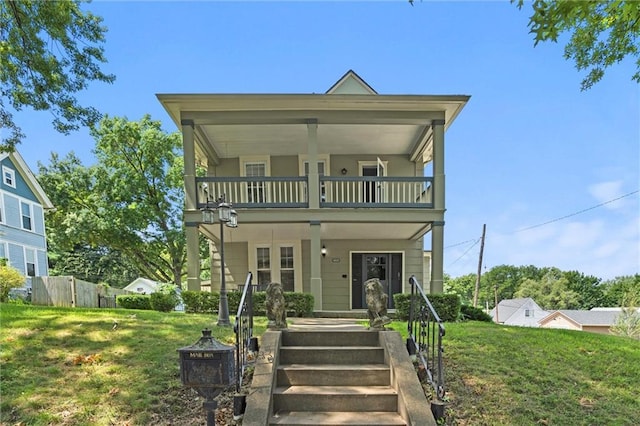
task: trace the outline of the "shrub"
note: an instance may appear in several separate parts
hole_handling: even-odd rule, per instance
[[[154,310],[162,312],[169,312],[175,309],[176,306],[179,301],[175,293],[165,292],[158,291],[151,294],[149,299],[151,308]]]
[[[485,312],[481,309],[468,305],[461,305],[461,319],[465,320],[469,320],[489,322],[493,321],[492,317]]]
[[[287,312],[291,312],[295,316],[299,317],[310,316],[313,314],[313,310],[314,300],[313,295],[307,293],[285,292],[284,295],[286,304]]]
[[[217,313],[219,305],[219,292],[183,291],[182,298],[185,305],[185,311],[188,313]],[[285,292],[284,295],[288,312],[295,316],[310,316],[313,311],[313,306],[314,300],[312,295],[308,294],[292,292]],[[254,315],[266,315],[265,307],[266,292],[253,292],[253,305]],[[230,315],[236,315],[239,305],[242,293],[238,291],[232,291],[227,293],[228,306]]]
[[[11,288],[20,287],[25,283],[25,277],[16,269],[10,266],[6,266],[6,261],[0,264],[0,301],[4,302],[7,301],[9,292]]]
[[[128,294],[126,295],[118,295],[116,298],[117,306],[128,309],[151,310],[150,296],[146,295],[136,294]]]
[[[217,312],[219,304],[219,294],[215,293],[198,291],[183,291],[181,295],[185,306],[185,312],[190,313],[212,313]]]
[[[427,296],[437,314],[443,322],[455,322],[460,314],[460,308],[461,304],[459,296],[455,294],[429,294]],[[396,310],[396,318],[408,321],[411,301],[411,293],[394,294],[394,302]],[[417,305],[414,309],[420,309]]]

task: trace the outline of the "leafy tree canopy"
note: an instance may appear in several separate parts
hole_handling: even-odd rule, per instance
[[[528,25],[534,37],[534,45],[547,41],[557,42],[560,35],[571,32],[570,38],[564,49],[564,58],[573,60],[577,69],[581,71],[588,70],[586,77],[581,81],[581,89],[586,90],[602,79],[606,68],[621,61],[627,56],[635,57],[637,67],[632,79],[640,83],[640,3],[636,0],[609,0],[587,1],[563,0],[554,1],[544,0],[534,0],[532,4],[533,11]],[[525,0],[513,0],[521,10],[525,4]]]
[[[35,1],[31,0],[0,0],[0,129],[6,129],[9,136],[0,141],[0,152],[11,151],[25,136],[14,120],[12,111],[21,111],[25,106],[38,110],[49,110],[53,115],[53,125],[56,130],[66,134],[83,126],[94,125],[99,119],[101,114],[94,108],[80,105],[74,95],[83,90],[94,80],[110,83],[115,80],[115,76],[100,71],[100,64],[106,62],[102,45],[106,31],[101,18],[81,9],[82,0]]]
[[[98,161],[95,166],[85,167],[72,153],[62,160],[52,153],[50,167],[40,166],[39,181],[58,209],[48,216],[48,233],[54,247],[67,252],[75,252],[79,247],[104,248],[125,256],[137,269],[140,275],[162,282],[172,282],[179,286],[186,258],[185,235],[182,226],[182,209],[183,205],[181,139],[179,133],[167,134],[162,131],[160,123],[147,116],[136,122],[131,122],[124,118],[113,118],[106,116],[91,133],[96,140],[95,154]]]

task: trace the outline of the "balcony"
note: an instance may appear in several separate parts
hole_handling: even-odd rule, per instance
[[[319,204],[321,208],[433,208],[433,177],[342,177],[320,176],[320,200]],[[223,194],[238,208],[256,209],[273,208],[309,208],[308,189],[309,182],[306,176],[297,176],[293,177],[196,177],[197,197],[197,205],[199,209],[205,207],[207,200],[214,200]]]

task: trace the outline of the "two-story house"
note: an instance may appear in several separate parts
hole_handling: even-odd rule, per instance
[[[0,258],[8,259],[8,264],[14,267],[27,276],[48,276],[47,246],[45,236],[45,228],[44,211],[54,207],[33,174],[19,153],[16,151],[12,153],[0,153],[1,180],[0,185]]]
[[[350,70],[324,94],[158,94],[158,99],[183,133],[186,203],[184,212],[187,236],[188,289],[200,290],[199,233],[210,239],[213,255],[219,249],[220,227],[203,223],[201,209],[223,194],[239,214],[239,228],[224,228],[225,265],[212,271],[212,289],[219,289],[221,272],[232,289],[243,283],[249,270],[259,285],[277,280],[286,290],[313,294],[316,311],[341,311],[365,308],[363,282],[376,276],[383,282],[393,308],[392,294],[408,291],[408,278],[414,274],[429,292],[441,292],[443,275],[443,233],[445,206],[444,134],[468,101],[469,96],[419,95],[380,95],[355,73]],[[424,238],[430,239],[430,256],[424,256]],[[424,276],[430,268],[430,277]]]

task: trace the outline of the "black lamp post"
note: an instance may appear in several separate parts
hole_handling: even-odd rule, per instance
[[[220,224],[220,249],[221,271],[221,282],[217,326],[231,326],[229,315],[228,302],[226,286],[225,260],[224,255],[224,225],[231,228],[236,228],[238,225],[238,216],[236,211],[232,209],[232,204],[226,202],[224,193],[214,202],[207,201],[207,205],[202,211],[203,216],[202,218],[204,223],[211,224],[215,222],[215,211],[218,210],[218,220]]]

